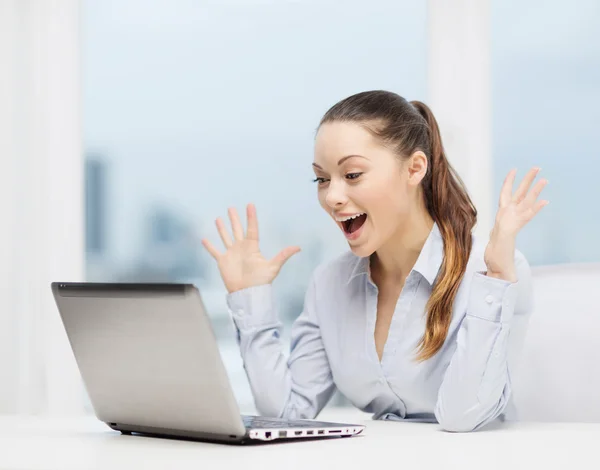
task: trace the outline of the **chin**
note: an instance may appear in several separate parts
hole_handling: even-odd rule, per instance
[[[365,244],[361,244],[353,245],[349,243],[349,247],[350,249],[356,256],[361,257],[368,257],[374,253],[375,251]]]

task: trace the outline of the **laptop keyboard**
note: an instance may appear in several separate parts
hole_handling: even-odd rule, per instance
[[[260,429],[271,428],[305,428],[328,427],[339,427],[339,425],[332,423],[314,421],[294,420],[254,416],[242,416],[244,424],[247,428],[256,428]]]

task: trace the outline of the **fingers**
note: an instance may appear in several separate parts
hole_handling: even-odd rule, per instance
[[[255,206],[252,204],[247,204],[247,219],[248,223],[247,234],[247,238],[253,240],[258,241],[259,236],[258,235],[258,224],[256,210]]]
[[[244,237],[243,228],[241,222],[237,213],[236,209],[232,207],[228,209],[229,217],[231,221],[233,231],[234,239],[237,241],[241,241]]]
[[[519,203],[525,198],[533,181],[541,169],[538,167],[533,167],[527,174],[519,186],[512,199],[514,202]]]
[[[231,207],[228,210],[228,214],[231,222],[233,237],[232,239],[223,221],[220,217],[216,219],[216,225],[223,244],[228,249],[233,245],[234,241],[242,241],[244,238],[243,228],[239,217],[235,208]],[[258,240],[258,226],[256,214],[256,210],[253,204],[249,204],[247,210],[249,239]]]
[[[542,208],[546,206],[549,202],[548,200],[541,200],[536,203],[533,209],[533,216],[535,216]]]
[[[232,240],[226,228],[224,223],[220,217],[216,219],[216,225],[222,241],[226,248],[230,248],[232,245]]]
[[[535,185],[531,191],[530,191],[525,200],[525,203],[530,206],[533,206],[539,196],[541,192],[548,182],[545,178],[541,178]]]
[[[221,253],[213,246],[211,242],[206,239],[202,239],[202,244],[211,255],[216,261],[221,255]]]
[[[284,249],[280,252],[274,257],[273,257],[271,261],[276,264],[280,267],[292,256],[300,251],[301,251],[300,247],[295,246],[293,247],[288,247]]]
[[[512,191],[516,173],[516,169],[512,169],[507,175],[503,184],[500,195],[500,207],[505,207],[510,203],[512,195]]]

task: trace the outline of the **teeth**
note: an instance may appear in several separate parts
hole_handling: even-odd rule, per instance
[[[352,219],[354,219],[360,216],[366,214],[364,213],[359,213],[357,214],[343,218],[336,218],[335,220],[339,222],[343,222]]]

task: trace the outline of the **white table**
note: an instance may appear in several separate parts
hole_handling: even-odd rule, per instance
[[[60,419],[13,417],[0,417],[0,469],[29,469],[203,469],[237,468],[241,470],[298,469],[310,470],[324,468],[336,470],[362,468],[371,470],[404,469],[504,469],[600,469],[600,424],[552,423],[507,423],[474,433],[458,434],[444,432],[435,424],[372,421],[369,415],[350,409],[327,409],[318,419],[346,422],[363,422],[368,427],[362,436],[318,441],[271,443],[258,446],[236,446],[136,436],[126,436],[111,430],[94,418]]]

